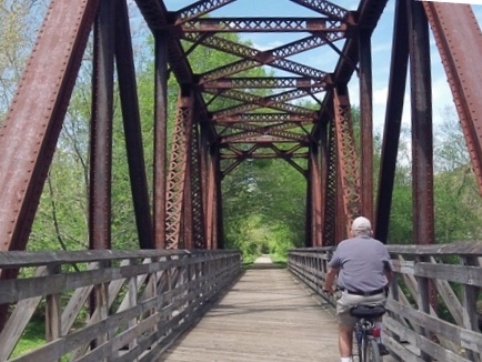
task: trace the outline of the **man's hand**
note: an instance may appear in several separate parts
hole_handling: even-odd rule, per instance
[[[332,295],[334,294],[333,286],[334,278],[338,271],[339,270],[331,267],[328,270],[325,281],[325,285],[323,287],[323,291]]]
[[[327,294],[333,295],[334,293],[333,287],[331,286],[324,286],[322,290],[325,293],[329,293]]]

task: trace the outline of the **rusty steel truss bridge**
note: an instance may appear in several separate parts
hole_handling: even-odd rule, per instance
[[[477,180],[482,184],[481,78],[482,38],[478,24],[469,5],[400,0],[396,2],[380,175],[374,192],[373,167],[373,108],[371,36],[387,3],[383,0],[362,0],[355,11],[324,0],[290,0],[294,4],[313,12],[311,17],[240,17],[218,18],[209,13],[229,5],[236,0],[201,0],[176,11],[169,11],[161,0],[135,0],[136,4],[155,40],[153,89],[155,155],[152,200],[149,196],[142,144],[135,64],[127,2],[104,0],[66,1],[52,0],[0,133],[0,251],[25,250],[39,200],[90,34],[93,34],[93,87],[90,144],[89,240],[91,249],[110,249],[112,128],[115,69],[125,128],[126,144],[140,249],[198,248],[215,249],[223,247],[221,184],[223,177],[247,159],[270,158],[283,159],[304,175],[307,181],[307,246],[334,245],[346,235],[348,222],[361,213],[374,219],[377,238],[386,241],[406,80],[410,72],[414,213],[413,220],[414,240],[429,244],[434,242],[431,78],[429,31],[433,32],[460,119]],[[230,40],[220,34],[227,32],[271,32],[303,34],[297,39],[265,51]],[[193,73],[188,56],[197,47],[205,47],[234,56],[234,60],[200,74]],[[167,81],[170,74],[176,78],[180,88],[169,160],[166,155]],[[314,49],[322,56],[327,49],[336,52],[339,58],[334,69],[323,70],[291,60],[292,56]],[[356,151],[348,84],[353,75],[359,78],[361,155]],[[270,67],[290,75],[266,77],[246,77],[244,72],[258,67]],[[316,103],[317,109],[308,109],[295,101],[307,97]],[[213,109],[215,99],[228,99],[232,105],[225,108]],[[258,96],[258,89],[265,89],[268,95]]]
[[[374,220],[376,239],[387,240],[405,94],[410,93],[413,215],[413,243],[434,244],[433,131],[430,32],[435,40],[456,107],[478,185],[482,189],[482,33],[470,5],[410,0],[395,0],[390,64],[379,177],[374,181],[372,35],[389,1],[385,0],[361,0],[354,11],[325,0],[285,0],[313,15],[302,17],[216,17],[218,9],[232,5],[237,0],[199,0],[173,12],[162,0],[52,0],[0,132],[0,360],[8,358],[43,296],[46,300],[47,343],[29,360],[58,360],[75,346],[77,357],[93,361],[108,357],[107,348],[115,348],[120,361],[163,349],[156,344],[189,316],[198,317],[197,308],[206,308],[210,297],[229,285],[239,273],[239,254],[224,250],[222,195],[222,179],[246,160],[281,158],[302,174],[307,183],[306,246],[318,248],[292,251],[289,268],[314,290],[321,285],[330,248],[347,236],[351,220],[362,214]],[[434,248],[433,244],[421,249],[391,245],[397,268],[418,306],[409,311],[401,289],[395,285],[389,311],[404,318],[388,325],[394,332],[407,328],[407,336],[420,343],[421,360],[449,355],[432,342],[463,344],[467,347],[466,360],[479,360],[482,341],[474,321],[480,285],[481,242],[474,246]],[[92,44],[92,84],[89,161],[88,216],[89,251],[77,253],[25,252],[42,192],[88,45]],[[111,200],[112,175],[113,107],[115,96],[120,100],[130,183],[140,252],[112,251],[111,228],[113,210]],[[136,62],[128,6],[137,10],[153,37],[152,120],[154,155],[152,183],[147,176],[141,121]],[[283,34],[290,33],[290,40],[270,49],[259,49],[221,33],[261,33],[279,33],[276,40],[283,41]],[[189,55],[199,47],[226,54],[226,63],[202,73],[194,72]],[[322,57],[329,51],[338,56],[331,70],[293,60],[307,51]],[[449,308],[457,325],[449,327],[433,317],[436,290]],[[360,132],[354,132],[352,105],[348,84],[356,76],[359,84]],[[179,95],[174,116],[168,113],[168,78],[177,80]],[[78,331],[71,327],[85,304],[90,304],[89,327]],[[440,265],[436,255],[462,259],[462,266]],[[63,313],[60,293],[75,289]],[[458,300],[449,283],[462,283],[463,301]],[[17,278],[21,268],[40,267],[25,279]],[[271,69],[273,76],[255,77],[257,68]],[[412,356],[394,341],[391,348],[402,356]],[[113,304],[120,304],[121,313],[109,316]],[[170,135],[167,130],[168,118],[176,119]],[[131,330],[114,338],[114,334],[127,325]],[[95,343],[89,328],[100,328]],[[75,263],[86,266],[67,273]],[[306,107],[306,98],[317,107]]]

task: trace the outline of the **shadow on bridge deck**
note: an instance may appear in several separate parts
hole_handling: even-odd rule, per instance
[[[321,304],[309,294],[307,290],[293,278],[287,270],[265,258],[260,259],[248,269],[232,288],[193,329],[180,339],[164,353],[160,361],[217,361],[221,362],[276,361],[285,362],[312,361],[339,362],[336,321],[330,307]]]

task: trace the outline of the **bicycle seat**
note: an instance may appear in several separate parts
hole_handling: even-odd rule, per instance
[[[363,318],[372,319],[377,318],[383,315],[386,311],[385,307],[382,305],[369,306],[365,305],[361,305],[351,308],[350,313],[353,316],[357,318]]]

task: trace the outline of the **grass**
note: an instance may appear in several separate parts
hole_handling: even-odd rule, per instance
[[[14,358],[22,355],[45,344],[45,329],[43,320],[32,320],[27,326],[22,336],[14,350],[10,358]]]
[[[33,319],[27,326],[22,336],[10,357],[12,359],[23,355],[46,344],[45,335],[45,327],[44,320],[36,319],[38,320]],[[64,356],[60,358],[62,362],[68,362],[70,359],[69,353]]]

